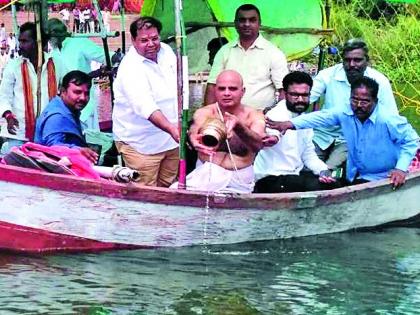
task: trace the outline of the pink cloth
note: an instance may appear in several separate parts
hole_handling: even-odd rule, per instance
[[[410,163],[409,172],[412,172],[420,170],[420,149],[419,149],[411,164]]]
[[[53,159],[57,161],[66,156],[70,161],[72,165],[70,167],[71,171],[73,171],[76,176],[92,179],[100,179],[100,177],[94,169],[92,163],[88,159],[83,156],[79,150],[70,148],[63,146],[45,146],[30,142],[23,144],[20,148],[24,153],[30,157],[37,157],[42,154],[49,156]]]
[[[121,3],[120,5],[120,0],[115,0],[113,4],[112,11],[114,13],[119,11],[120,7]]]

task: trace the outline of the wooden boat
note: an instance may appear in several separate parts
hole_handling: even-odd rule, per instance
[[[389,222],[408,219],[420,214],[420,171],[410,174],[405,185],[394,192],[386,180],[328,191],[278,194],[222,195],[218,194],[207,196],[203,193],[144,187],[108,182],[100,182],[66,175],[52,174],[12,166],[0,165],[0,190],[2,194],[0,205],[0,249],[21,252],[87,251],[135,248],[173,247],[199,245],[223,244],[297,237],[345,231],[357,228],[378,226]]]

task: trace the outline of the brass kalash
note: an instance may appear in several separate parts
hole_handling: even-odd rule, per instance
[[[226,140],[227,134],[226,126],[223,121],[217,118],[208,118],[204,123],[199,132],[203,135],[202,139],[202,143],[206,146],[211,147],[215,147],[219,146],[222,142]]]

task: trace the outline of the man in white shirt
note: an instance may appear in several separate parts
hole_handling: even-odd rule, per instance
[[[91,28],[91,24],[90,22],[92,18],[91,11],[91,10],[87,5],[84,10],[82,12],[83,17],[84,21],[84,29],[85,33],[89,33],[94,31]]]
[[[330,184],[335,181],[332,177],[327,165],[317,157],[312,140],[313,133],[312,129],[305,129],[297,131],[288,130],[286,134],[282,135],[276,130],[272,129],[268,129],[268,136],[263,140],[267,148],[260,151],[254,163],[254,170],[257,182],[255,188],[255,192],[262,193],[297,192],[320,190],[332,188]],[[283,85],[285,92],[285,99],[281,101],[272,109],[266,115],[266,119],[269,124],[273,122],[289,120],[303,113],[308,109],[310,92],[313,82],[311,77],[307,73],[296,71],[290,73],[283,78]],[[305,166],[312,172],[302,171]]]
[[[16,51],[16,38],[14,34],[13,33],[9,33],[9,37],[7,39],[7,45],[9,49],[9,53],[12,54],[14,54]]]
[[[178,169],[178,145],[179,139],[176,70],[177,72],[176,57],[169,45],[160,42],[161,22],[151,17],[140,17],[131,24],[130,29],[133,44],[121,62],[114,85],[115,102],[113,112],[113,131],[118,151],[122,154],[125,165],[140,172],[140,183],[149,186],[162,186],[167,187],[174,182]]]
[[[66,7],[62,9],[59,13],[61,14],[62,20],[66,26],[67,28],[69,25],[70,17],[70,13],[68,9]]]
[[[89,23],[85,20],[84,9],[80,9],[82,10],[79,10],[79,32],[81,33],[83,33],[87,32],[85,30],[85,23]]]
[[[111,14],[108,8],[109,7],[105,7],[105,8],[102,12],[103,24],[105,28],[106,32],[110,32],[111,30],[110,26],[111,18]]]
[[[5,25],[6,24],[2,23],[0,25],[0,45],[4,45],[7,44],[7,35]]]
[[[20,145],[27,141],[33,141],[35,129],[35,120],[52,98],[56,96],[59,85],[63,76],[63,67],[60,59],[55,58],[44,52],[41,74],[41,98],[39,104],[37,100],[37,76],[36,71],[38,64],[38,51],[36,48],[36,40],[37,36],[35,23],[27,22],[20,27],[19,39],[19,50],[20,56],[9,61],[3,72],[3,77],[0,86],[0,116],[6,119],[7,125],[1,129],[1,135],[9,141],[4,144],[1,150],[3,154],[7,153],[12,146]],[[42,32],[43,47],[47,47],[47,37]]]
[[[241,103],[256,109],[262,109],[274,105],[276,98],[276,93],[280,93],[282,86],[282,79],[288,73],[287,60],[283,52],[263,37],[259,32],[261,24],[261,16],[258,8],[251,4],[244,4],[237,8],[235,15],[235,27],[240,38],[223,46],[216,55],[209,75],[204,104],[211,104],[215,102],[215,85],[217,76],[224,70],[230,69],[238,71],[243,78],[246,91]]]
[[[0,49],[0,80],[1,80],[3,72],[4,69],[9,60],[9,54],[7,52],[7,48],[5,46],[1,46]]]

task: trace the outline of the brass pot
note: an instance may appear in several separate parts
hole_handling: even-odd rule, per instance
[[[202,143],[206,146],[211,147],[215,147],[225,140],[227,136],[227,132],[225,124],[220,119],[216,118],[208,118],[204,123],[200,131],[203,136],[202,139]]]

